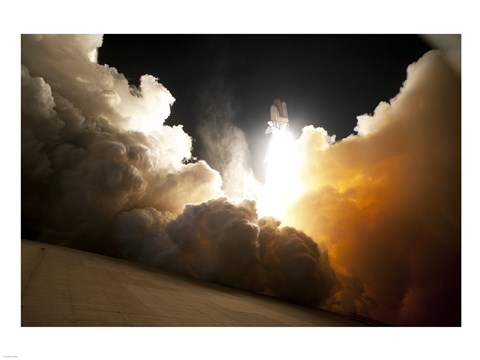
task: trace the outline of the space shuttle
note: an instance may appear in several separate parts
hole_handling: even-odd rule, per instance
[[[277,98],[274,102],[270,109],[271,120],[267,122],[268,126],[266,130],[265,129],[265,134],[273,133],[279,131],[284,131],[288,130],[289,126],[287,107],[286,103]]]

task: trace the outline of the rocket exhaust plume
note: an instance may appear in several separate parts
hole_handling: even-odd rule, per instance
[[[388,103],[380,103],[373,114],[358,117],[357,134],[338,142],[323,129],[307,126],[297,141],[286,134],[273,134],[267,166],[267,181],[261,191],[248,166],[248,150],[244,134],[235,127],[216,120],[206,121],[200,133],[212,163],[191,160],[192,138],[179,126],[164,125],[175,98],[153,75],[142,75],[139,87],[133,86],[114,68],[96,63],[96,50],[102,43],[102,36],[78,35],[23,35],[22,43],[22,237],[39,240],[130,259],[206,280],[344,313],[355,313],[391,323],[410,325],[460,325],[460,79],[445,64],[440,53],[430,52],[408,68],[407,78],[399,94]],[[227,152],[219,145],[224,132],[235,135]],[[231,161],[238,152],[242,154],[241,167]],[[281,105],[278,118],[288,116]]]

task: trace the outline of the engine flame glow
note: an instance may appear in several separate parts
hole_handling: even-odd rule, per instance
[[[272,216],[285,221],[285,213],[290,204],[301,195],[301,191],[298,170],[299,163],[298,154],[295,141],[291,132],[287,131],[278,131],[273,133],[270,142],[265,161],[267,167],[266,180],[262,194],[258,202],[258,212],[260,216]]]

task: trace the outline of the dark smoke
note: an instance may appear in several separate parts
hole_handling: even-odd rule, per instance
[[[336,289],[337,282],[335,274],[330,265],[327,252],[302,232],[290,227],[279,228],[280,222],[272,218],[258,219],[254,201],[245,200],[237,205],[224,198],[220,198],[196,205],[187,205],[182,214],[172,221],[168,221],[168,216],[153,209],[134,210],[119,215],[115,224],[119,248],[124,249],[124,256],[133,260],[139,260],[150,265],[162,267],[197,278],[281,298],[287,300],[312,305],[320,304],[330,297]]]

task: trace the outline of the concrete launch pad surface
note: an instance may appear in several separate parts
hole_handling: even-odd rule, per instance
[[[346,317],[326,312],[294,305],[266,297],[188,278],[158,269],[95,254],[33,241],[22,240],[21,271],[21,326],[28,326],[362,326],[363,324]]]

